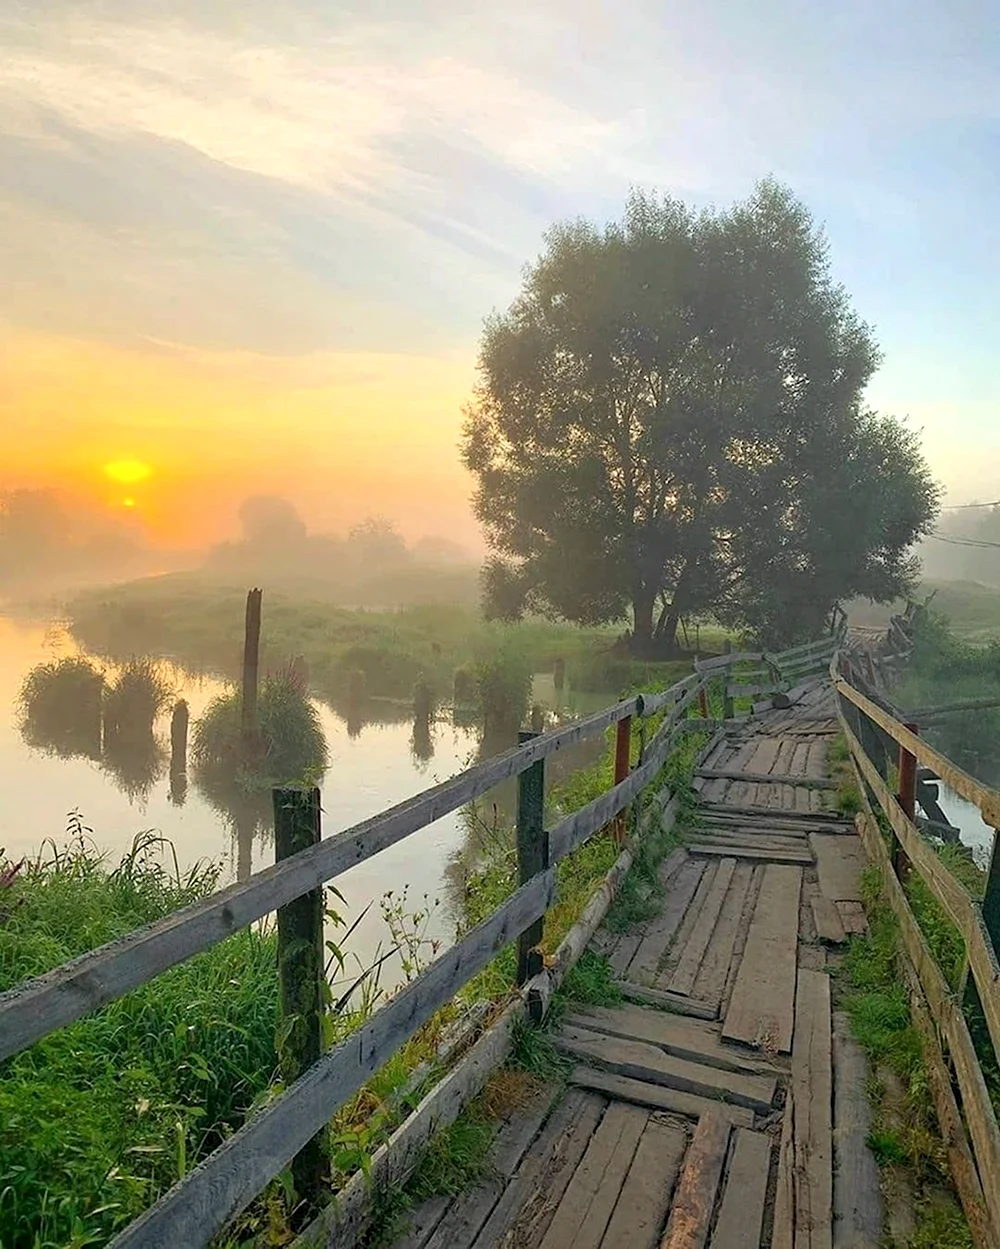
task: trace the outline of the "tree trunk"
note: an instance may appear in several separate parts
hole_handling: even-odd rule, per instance
[[[636,590],[633,595],[633,605],[634,625],[631,643],[631,649],[633,656],[641,658],[646,657],[651,653],[653,641],[653,625],[654,595],[644,588]]]
[[[676,608],[672,608],[666,616],[663,625],[658,641],[664,652],[674,652],[677,647],[677,633],[680,617]]]

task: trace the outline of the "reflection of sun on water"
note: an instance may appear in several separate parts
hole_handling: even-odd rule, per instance
[[[136,502],[134,498],[130,496],[128,496],[122,499],[122,506],[128,509],[135,508]]]

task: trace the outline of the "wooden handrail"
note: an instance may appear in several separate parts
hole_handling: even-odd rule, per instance
[[[834,674],[834,688],[915,757],[919,763],[929,767],[956,792],[979,808],[985,822],[995,828],[1000,828],[1000,793],[976,780],[957,765],[857,690],[839,674]]]

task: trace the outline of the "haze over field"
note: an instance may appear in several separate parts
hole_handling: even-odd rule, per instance
[[[509,304],[552,222],[582,214],[599,222],[618,215],[631,185],[670,192],[695,205],[728,202],[772,172],[808,204],[829,235],[833,267],[881,342],[886,360],[867,391],[872,405],[923,426],[925,454],[953,503],[1000,495],[999,384],[993,362],[998,271],[994,137],[1000,88],[1000,34],[983,2],[805,6],[785,0],[747,7],[649,2],[474,5],[440,2],[320,5],[180,1],[142,14],[135,4],[39,1],[4,6],[0,79],[0,421],[5,429],[0,488],[56,486],[123,520],[128,531],[163,548],[201,546],[237,536],[239,500],[261,491],[293,498],[311,532],[343,531],[366,514],[394,517],[407,541],[438,532],[478,553],[482,548],[456,446],[484,315]]]

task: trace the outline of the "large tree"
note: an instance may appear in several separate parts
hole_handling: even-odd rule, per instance
[[[902,436],[909,454],[878,457],[867,442],[894,438],[895,425],[865,414],[860,398],[879,361],[878,347],[830,275],[826,244],[806,210],[785,188],[766,180],[747,201],[727,210],[696,213],[677,201],[634,194],[621,221],[601,229],[582,221],[555,227],[510,310],[487,321],[480,351],[480,382],[464,430],[463,455],[476,480],[475,506],[494,553],[486,572],[487,603],[497,614],[514,615],[528,604],[586,623],[620,619],[631,607],[637,653],[673,647],[680,616],[719,611],[763,627],[775,613],[761,610],[760,594],[772,605],[806,569],[824,568],[809,590],[822,598],[820,618],[837,599],[870,589],[874,565],[893,570],[876,588],[895,587],[907,576],[906,551],[934,515],[935,495],[915,447]],[[862,475],[860,487],[869,511],[882,505],[870,488],[888,485],[888,509],[866,524],[864,542],[848,534],[831,563],[822,534],[836,534],[842,496],[827,474],[850,461]]]

